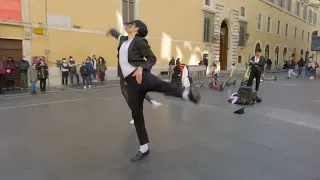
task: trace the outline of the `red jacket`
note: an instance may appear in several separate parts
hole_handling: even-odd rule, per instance
[[[1,60],[0,62],[0,74],[5,74],[5,71],[4,64]]]

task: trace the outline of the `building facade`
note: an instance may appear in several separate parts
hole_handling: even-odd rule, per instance
[[[149,26],[149,33],[147,38],[154,52],[158,58],[158,62],[153,70],[157,73],[166,68],[171,57],[180,58],[182,63],[191,64],[197,64],[201,57],[208,57],[210,65],[214,62],[218,64],[221,70],[227,70],[234,61],[240,68],[244,68],[244,64],[253,53],[256,46],[260,46],[265,56],[273,61],[279,68],[292,52],[300,56],[301,52],[310,52],[311,38],[313,32],[319,30],[319,13],[300,1],[294,0],[247,0],[240,3],[236,0],[189,0],[187,4],[185,0],[164,0],[160,1],[150,0],[146,1],[138,0],[97,0],[93,3],[89,1],[70,0],[66,1],[58,0],[0,0],[1,5],[0,12],[0,59],[11,57],[17,60],[24,54],[31,61],[34,57],[44,56],[49,65],[50,84],[60,84],[61,75],[55,63],[65,57],[73,56],[79,64],[88,56],[96,55],[105,57],[108,67],[107,72],[109,79],[116,79],[116,68],[117,60],[116,55],[117,41],[105,36],[106,30],[113,26],[123,32],[122,23],[135,19],[141,19]]]

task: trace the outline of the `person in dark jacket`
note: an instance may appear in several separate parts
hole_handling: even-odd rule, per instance
[[[140,147],[138,153],[131,158],[131,162],[139,161],[145,157],[150,153],[148,145],[149,141],[144,119],[143,110],[143,103],[145,96],[148,92],[153,91],[164,93],[169,93],[197,104],[200,100],[200,95],[197,88],[193,87],[189,90],[184,90],[178,86],[164,81],[151,73],[150,70],[155,64],[157,59],[152,51],[148,42],[145,38],[147,36],[148,32],[147,26],[140,20],[136,20],[125,24],[125,29],[128,35],[120,35],[120,33],[114,29],[109,30],[109,33],[115,38],[119,40],[118,53],[118,72],[121,82],[125,83],[128,90],[128,98],[129,102],[128,104],[132,112],[132,116],[134,120],[134,124],[138,136]]]
[[[29,62],[27,61],[26,56],[23,56],[22,59],[19,60],[20,76],[21,85],[21,89],[28,89],[28,70],[30,66]]]
[[[291,74],[292,74],[297,77],[299,76],[294,72],[294,70],[296,65],[293,58],[291,58],[293,57],[289,58],[288,67],[288,78],[287,76],[288,80],[291,76]]]
[[[298,75],[301,76],[303,69],[305,65],[305,60],[304,62],[302,55],[300,59],[298,62]]]
[[[272,62],[270,58],[267,60],[267,70],[270,71],[271,71]]]
[[[69,66],[66,60],[66,58],[62,58],[62,62],[60,66],[61,74],[62,72],[62,85],[68,85],[68,78],[69,70]]]
[[[176,63],[176,65],[180,65],[181,63],[180,62],[180,58],[177,58]]]
[[[5,77],[5,72],[4,63],[1,59],[0,62],[0,94],[3,94],[2,89],[4,85]]]
[[[172,58],[169,62],[169,67],[171,65],[175,65],[175,60],[173,56]]]
[[[99,57],[98,60],[97,67],[98,65],[98,70],[100,81],[101,83],[105,83],[105,72],[107,69],[106,62],[103,57]]]
[[[93,77],[94,70],[93,66],[91,62],[91,57],[87,57],[86,62],[86,67],[88,68],[88,72],[90,85],[89,87],[91,88],[92,85],[93,87],[92,81],[94,80]]]
[[[70,75],[71,84],[73,84],[74,80],[73,82],[73,76],[75,76],[77,81],[77,84],[80,84],[78,72],[77,74],[77,66],[76,62],[71,55],[70,57],[69,55],[69,61],[68,63]]]
[[[88,68],[85,61],[84,63],[83,61],[83,63],[80,69],[80,72],[83,82],[84,89],[89,88],[91,88],[91,83],[90,79],[91,79],[89,76],[89,72]]]
[[[31,90],[31,94],[33,95],[37,94],[36,90],[36,86],[38,79],[38,71],[36,66],[38,66],[34,63],[33,63],[29,71],[30,72],[30,76]]]
[[[38,78],[40,81],[40,91],[43,93],[47,92],[46,91],[46,81],[48,77],[49,73],[48,72],[48,67],[46,63],[45,63],[43,59],[40,59],[38,65],[37,64],[38,74]]]
[[[7,82],[7,89],[9,89],[11,87],[13,90],[15,87],[15,82],[17,78],[17,75],[16,70],[18,65],[16,63],[13,59],[14,58],[9,57],[5,63],[5,70]]]
[[[251,57],[250,63],[250,67],[251,69],[248,81],[247,86],[252,86],[253,80],[255,77],[256,81],[255,92],[257,93],[259,89],[261,74],[263,67],[264,69],[264,64],[265,60],[264,56],[261,56],[261,49],[259,48],[255,50],[255,56]]]

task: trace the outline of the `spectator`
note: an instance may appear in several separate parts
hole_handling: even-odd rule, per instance
[[[77,84],[80,84],[79,80],[79,76],[77,72],[77,66],[75,61],[72,56],[69,56],[69,60],[68,65],[70,69],[70,74],[71,84],[73,84],[73,76],[76,76]]]
[[[207,70],[208,64],[208,57],[205,57],[203,61],[203,63],[206,67]]]
[[[320,66],[315,62],[313,60],[311,55],[309,58],[308,67],[310,74],[310,79],[313,80],[315,78],[316,74],[316,69]]]
[[[305,63],[302,56],[301,56],[300,60],[298,62],[298,75],[301,76],[303,69],[305,65]]]
[[[30,76],[31,90],[31,94],[34,95],[37,93],[36,90],[36,84],[38,80],[38,71],[35,63],[33,63],[30,70]]]
[[[27,61],[26,56],[23,56],[22,59],[19,60],[20,75],[21,85],[21,89],[28,89],[28,70],[30,66],[29,62]]]
[[[90,89],[93,84],[92,83],[93,79],[93,75],[94,71],[93,66],[91,62],[91,58],[89,57],[87,57],[86,62],[86,66],[88,69],[88,73],[90,85],[89,87]]]
[[[91,88],[91,81],[89,76],[88,67],[86,66],[86,62],[83,62],[83,63],[80,69],[80,72],[83,82],[84,89],[88,88],[87,87]]]
[[[175,65],[175,61],[173,56],[172,58],[169,62],[169,67],[171,65]]]
[[[270,58],[267,60],[267,70],[270,71],[271,71],[272,62]]]
[[[96,55],[93,55],[92,61],[93,71],[92,75],[91,76],[93,81],[96,82],[97,82],[96,78],[97,72],[97,62]]]
[[[176,65],[180,65],[180,59],[179,57],[176,61]]]
[[[100,77],[100,81],[101,83],[105,83],[105,71],[107,70],[106,63],[106,62],[103,57],[99,57],[98,66],[98,72]]]
[[[62,85],[68,85],[68,75],[69,67],[67,61],[66,63],[66,58],[63,58],[62,61],[60,68],[60,69],[62,73]]]
[[[46,63],[45,63],[43,59],[40,59],[38,64],[37,66],[38,74],[38,78],[40,81],[40,89],[42,93],[45,93],[46,91],[46,79],[47,79],[49,74],[48,71],[48,67]]]
[[[16,71],[17,65],[14,60],[13,60],[10,56],[5,63],[5,70],[7,81],[7,89],[9,89],[11,87],[13,90],[15,87]]]
[[[4,64],[2,60],[0,60],[0,94],[3,94],[2,89],[4,84],[5,76],[5,71]]]
[[[198,64],[199,65],[204,65],[204,62],[202,58],[200,58],[200,60]]]

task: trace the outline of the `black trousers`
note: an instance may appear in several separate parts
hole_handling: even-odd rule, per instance
[[[73,80],[74,75],[75,76],[77,81],[77,85],[78,84],[80,83],[79,78],[79,76],[77,72],[75,71],[70,71],[70,77],[71,83],[72,85],[74,81]]]
[[[4,87],[6,76],[5,78],[5,74],[0,74],[0,92],[2,92],[2,88]]]
[[[105,71],[103,72],[99,72],[101,73],[100,76],[100,81],[103,82],[105,81]]]
[[[45,92],[46,90],[46,79],[42,78],[40,78],[40,88],[41,92]]]
[[[255,68],[253,68],[250,73],[249,78],[247,85],[248,86],[250,86],[251,88],[253,81],[254,77],[256,80],[256,85],[255,90],[258,91],[259,89],[261,75],[261,71]]]
[[[88,86],[92,83],[90,83],[90,79],[89,75],[82,75],[83,85],[84,86]]]
[[[68,71],[64,72],[62,72],[62,85],[68,85]]]
[[[163,81],[154,75],[147,71],[144,71],[142,77],[142,83],[138,84],[135,77],[131,77],[133,73],[126,77],[126,78],[121,80],[121,86],[122,92],[127,101],[130,108],[132,112],[132,118],[134,119],[134,123],[138,137],[140,145],[143,145],[149,142],[148,135],[146,130],[143,112],[143,102],[147,93],[151,91],[155,92],[168,93],[172,94],[173,96],[182,98],[183,90],[182,88],[174,84]],[[127,85],[125,87],[124,81]]]

